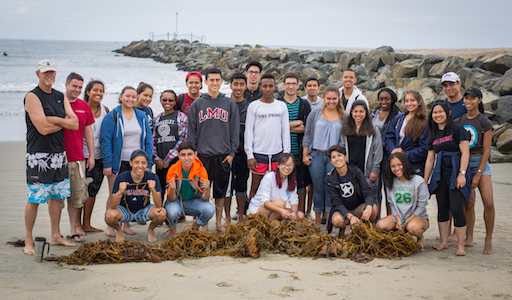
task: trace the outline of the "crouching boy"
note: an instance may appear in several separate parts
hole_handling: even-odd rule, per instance
[[[213,204],[209,202],[210,184],[206,169],[197,157],[197,153],[194,145],[188,141],[183,141],[178,148],[178,156],[179,160],[169,168],[166,179],[168,184],[167,199],[165,206],[167,217],[170,223],[169,238],[173,238],[176,234],[175,226],[178,220],[183,214],[197,217],[192,226],[197,229],[201,226],[207,230],[208,221],[212,218],[215,213],[215,208]]]

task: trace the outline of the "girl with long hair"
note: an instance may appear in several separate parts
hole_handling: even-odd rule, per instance
[[[321,223],[321,214],[325,211],[327,219],[331,207],[331,203],[326,192],[325,176],[333,167],[326,152],[330,146],[338,144],[340,135],[345,119],[345,113],[340,98],[338,87],[331,85],[325,89],[323,96],[325,101],[322,106],[313,110],[308,116],[303,142],[303,162],[309,169],[314,189],[314,198],[315,226],[320,229]]]
[[[291,220],[304,219],[304,214],[298,210],[298,201],[295,165],[293,154],[288,153],[282,153],[278,159],[276,170],[267,173],[262,179],[255,196],[252,198],[247,212],[251,214],[259,213],[268,216],[270,220],[279,220],[286,219]],[[286,208],[287,201],[291,208]]]
[[[385,217],[377,222],[376,228],[387,231],[404,229],[412,235],[416,236],[420,248],[423,249],[424,243],[424,238],[423,234],[429,227],[428,217],[426,209],[428,202],[429,194],[428,187],[424,180],[421,176],[417,175],[410,162],[403,153],[398,152],[390,155],[389,159],[387,163],[384,178],[387,196],[388,206],[391,208],[392,214]]]

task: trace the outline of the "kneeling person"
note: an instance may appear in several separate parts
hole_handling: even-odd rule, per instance
[[[192,226],[197,229],[200,226],[206,226],[215,213],[215,208],[213,204],[209,202],[210,184],[206,170],[202,163],[197,157],[197,153],[194,145],[188,141],[183,141],[178,148],[178,156],[179,160],[169,168],[166,179],[169,186],[167,194],[168,196],[165,206],[166,213],[171,226],[169,233],[169,238],[173,238],[176,234],[175,227],[178,219],[184,214],[197,217]]]
[[[131,156],[130,161],[131,171],[126,171],[120,174],[116,177],[111,197],[111,206],[107,211],[105,215],[105,222],[116,230],[116,242],[124,242],[124,236],[120,226],[120,222],[124,223],[129,222],[141,221],[145,222],[152,221],[149,226],[148,231],[148,242],[157,242],[154,230],[158,225],[162,224],[165,219],[165,211],[162,207],[161,187],[157,175],[146,170],[148,163],[148,156],[144,150],[140,149],[134,151]],[[150,204],[150,196],[153,197],[154,204]]]
[[[372,209],[375,202],[375,197],[362,172],[358,167],[347,163],[346,149],[342,146],[338,145],[334,145],[328,149],[328,153],[331,163],[336,168],[326,174],[326,179],[327,191],[332,204],[327,228],[329,233],[332,231],[332,226],[340,228],[340,236],[344,233],[345,228],[347,224],[354,225],[359,223],[359,219],[366,220],[375,221],[377,214],[377,210]]]
[[[284,153],[279,156],[277,164],[277,170],[269,172],[263,177],[261,181],[255,196],[251,200],[248,211],[251,214],[259,213],[269,216],[269,220],[278,220],[287,219],[289,220],[304,219],[304,213],[298,211],[298,201],[295,164],[293,155],[289,153]],[[286,201],[290,204],[291,208],[286,208]]]

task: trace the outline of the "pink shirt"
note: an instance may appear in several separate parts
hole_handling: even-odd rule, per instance
[[[94,123],[95,121],[94,117],[88,103],[83,100],[77,98],[73,103],[70,103],[72,109],[77,116],[79,121],[79,126],[78,130],[72,130],[64,129],[64,147],[66,151],[68,161],[70,162],[86,160],[83,151],[83,142],[84,128]]]

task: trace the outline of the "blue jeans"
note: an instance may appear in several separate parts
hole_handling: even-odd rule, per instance
[[[330,162],[327,152],[317,151],[319,150],[313,150],[310,156],[312,157],[310,160],[311,163],[308,168],[311,176],[312,182],[314,189],[314,205],[313,209],[315,213],[330,212],[331,207],[331,203],[327,192],[325,180],[326,174],[333,169],[333,165]]]
[[[169,202],[165,205],[165,209],[171,226],[175,228],[178,220],[183,214],[183,210],[186,215],[196,216],[196,221],[199,226],[203,226],[207,224],[210,219],[212,218],[215,213],[215,206],[211,203],[209,201],[205,201],[201,199],[193,199],[181,201],[178,199],[173,202]],[[183,209],[182,211],[181,202],[183,203]]]

